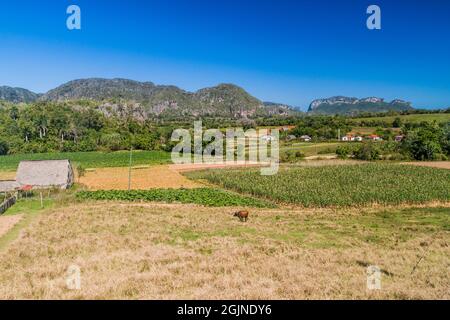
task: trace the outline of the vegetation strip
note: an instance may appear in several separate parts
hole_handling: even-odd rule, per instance
[[[191,203],[214,207],[238,206],[264,208],[269,207],[274,207],[274,205],[266,201],[243,196],[220,190],[211,188],[200,188],[196,189],[160,189],[123,191],[119,190],[103,191],[82,191],[76,194],[79,199],[103,200],[136,201],[160,202],[177,203]]]
[[[85,168],[121,167],[129,166],[129,160],[130,156],[129,152],[126,151],[122,152],[76,152],[54,153],[19,154],[0,156],[0,170],[15,170],[21,160],[58,160],[69,159],[73,164],[80,165]],[[170,153],[162,151],[134,151],[132,156],[133,166],[140,165],[162,164],[171,163],[170,157]]]
[[[189,178],[205,179],[210,182],[231,190],[260,197],[273,201],[296,204],[307,207],[352,206],[364,205],[376,203],[381,204],[424,203],[437,200],[442,201],[450,201],[450,170],[400,165],[389,165],[378,163],[363,164],[344,166],[298,167],[282,168],[279,173],[273,176],[261,176],[259,171],[254,169],[238,170],[212,170],[187,173]]]

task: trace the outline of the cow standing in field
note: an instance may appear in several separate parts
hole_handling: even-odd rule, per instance
[[[242,210],[234,213],[234,217],[238,217],[239,218],[241,222],[247,222],[249,214],[249,212],[244,210]]]

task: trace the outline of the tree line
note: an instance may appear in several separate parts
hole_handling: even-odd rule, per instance
[[[97,108],[94,101],[74,101],[70,102],[38,102],[30,104],[14,104],[0,101],[0,155],[20,153],[109,151],[125,150],[130,148],[142,150],[160,150],[171,151],[174,145],[171,141],[172,131],[177,128],[192,128],[193,119],[137,119],[131,115],[107,114]],[[450,123],[442,124],[425,122],[419,123],[405,122],[398,116],[389,126],[379,125],[376,133],[386,141],[381,144],[375,144],[358,151],[362,158],[380,155],[387,155],[422,160],[447,159],[450,155]],[[292,125],[296,127],[288,132],[283,132],[281,136],[292,135],[298,136],[309,135],[316,141],[330,141],[351,131],[355,125],[354,118],[342,116],[299,115],[286,117],[275,116],[255,119],[240,119],[210,118],[202,119],[205,128],[243,127],[244,129],[255,128],[259,126],[281,126]],[[393,143],[396,134],[401,134],[405,136],[401,143]],[[337,150],[343,154],[354,152],[350,150]],[[396,126],[400,131],[389,130]]]
[[[4,103],[0,103],[0,154],[58,152],[111,151],[133,148],[145,150],[165,150],[168,146],[173,128],[168,125],[160,126],[151,121],[139,121],[130,117],[107,116],[87,103],[83,105],[80,101],[76,104],[66,103],[40,102],[28,105],[23,104],[19,105]]]

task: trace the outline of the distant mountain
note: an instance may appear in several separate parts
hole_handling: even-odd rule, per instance
[[[232,84],[220,84],[214,87],[201,89],[195,92],[186,91],[175,86],[157,85],[151,82],[142,82],[125,79],[111,79],[90,78],[70,81],[41,95],[22,88],[0,87],[0,99],[15,103],[41,101],[67,101],[90,100],[95,104],[96,108],[106,115],[114,115],[130,116],[140,119],[145,119],[157,117],[175,118],[194,117],[219,117],[241,119],[276,115],[285,116],[300,113],[298,109],[285,104],[270,102],[264,102],[252,96],[242,88]],[[386,103],[384,99],[373,97],[361,99],[341,96],[331,97],[332,98],[314,100],[309,107],[308,113],[317,114],[355,114],[363,112],[373,112],[400,111],[413,109],[410,103],[398,99]]]
[[[309,113],[322,114],[357,114],[363,112],[374,112],[401,111],[413,109],[411,103],[397,99],[387,103],[383,98],[372,97],[361,99],[351,97],[337,96],[332,98],[314,100],[310,105],[308,111]]]
[[[293,111],[299,114],[302,113],[303,113],[299,107],[294,106],[286,104],[279,103],[273,102],[264,101],[263,104],[267,109],[275,108],[276,109],[283,109]]]
[[[61,101],[86,99],[101,100],[112,98],[120,98],[134,100],[142,100],[149,99],[158,89],[162,88],[150,82],[141,82],[124,79],[111,79],[90,78],[70,81],[56,88],[49,91],[41,97],[41,100]]]
[[[71,81],[47,92],[39,100],[58,101],[77,100],[84,99],[100,101],[99,108],[105,113],[130,113],[141,118],[145,118],[153,116],[167,116],[171,117],[188,116],[215,116],[231,118],[248,118],[267,115],[286,115],[295,112],[285,105],[273,105],[267,106],[262,102],[248,93],[244,89],[232,84],[222,84],[209,88],[201,89],[196,92],[189,92],[174,86],[164,86],[156,85],[150,82],[141,82],[124,79],[104,79],[92,78]],[[125,109],[124,102],[128,103]]]
[[[28,90],[21,88],[16,88],[5,86],[0,86],[0,100],[3,100],[15,103],[26,103],[33,102],[38,99],[40,95],[32,92]]]

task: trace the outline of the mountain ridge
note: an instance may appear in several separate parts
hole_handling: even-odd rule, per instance
[[[19,103],[23,102],[27,103],[36,101],[41,95],[33,92],[29,90],[22,88],[6,86],[0,86],[0,100],[3,100],[15,103]]]
[[[308,109],[308,113],[331,114],[353,114],[363,112],[380,112],[397,111],[412,110],[413,108],[410,102],[399,99],[395,99],[387,103],[383,98],[375,97],[360,98],[341,96],[333,96],[333,97],[322,99],[315,99],[310,105]]]
[[[242,88],[236,85],[228,83],[223,83],[216,86],[200,89],[194,92],[187,91],[172,85],[157,85],[152,82],[141,82],[133,80],[118,78],[113,79],[95,78],[89,78],[70,81],[49,91],[37,100],[42,101],[64,101],[85,99],[99,101],[98,109],[107,114],[124,111],[123,105],[126,101],[128,111],[140,118],[146,118],[154,116],[168,117],[187,116],[212,116],[232,118],[250,118],[258,116],[277,115],[287,115],[297,112],[288,106],[280,104],[267,106],[260,100],[252,96]]]
[[[107,114],[114,112],[122,112],[126,107],[131,113],[143,118],[157,116],[167,116],[171,117],[180,116],[212,116],[238,118],[250,118],[260,116],[280,115],[284,116],[298,113],[298,109],[286,104],[262,101],[250,94],[242,88],[232,83],[223,83],[191,92],[172,85],[158,85],[150,81],[144,82],[121,78],[108,79],[104,78],[86,78],[69,81],[43,94],[37,94],[23,88],[0,87],[0,100],[5,100],[13,103],[43,101],[55,101],[59,102],[75,100],[92,100],[98,103],[98,109]],[[316,99],[309,105],[308,114],[352,114],[364,112],[375,112],[400,111],[413,109],[411,103],[398,99],[387,102],[383,99],[376,97],[360,98],[341,96],[336,96],[324,99]]]

